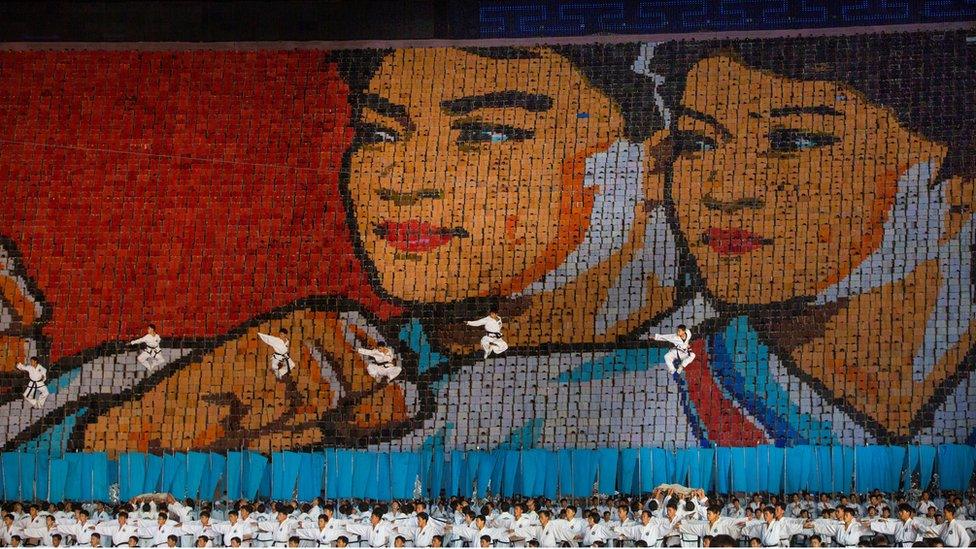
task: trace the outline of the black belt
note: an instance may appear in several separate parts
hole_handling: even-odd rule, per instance
[[[502,334],[498,332],[487,332],[487,333],[490,337],[497,338],[501,338],[502,336]]]
[[[39,381],[29,380],[27,391],[31,396],[25,395],[25,398],[36,398],[40,388],[44,386],[44,381]]]
[[[146,346],[146,350],[150,355],[154,357],[158,355],[161,351],[161,347]]]

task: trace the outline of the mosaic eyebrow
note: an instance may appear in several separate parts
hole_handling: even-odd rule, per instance
[[[553,105],[553,100],[549,95],[531,93],[513,90],[508,90],[441,101],[441,109],[450,114],[459,115],[467,114],[475,110],[486,108],[522,108],[532,112],[542,112],[551,109]]]
[[[407,131],[412,131],[415,127],[411,120],[408,112],[405,106],[394,103],[379,95],[375,94],[363,94],[361,106],[366,107],[382,115],[393,119],[402,124]]]
[[[714,117],[690,108],[681,106],[675,109],[677,116],[686,116],[693,119],[699,120],[714,126],[725,138],[733,137],[731,131],[722,124]]]
[[[812,114],[828,116],[843,116],[842,113],[826,105],[818,105],[814,106],[789,106],[770,110],[769,117],[777,117],[801,114]]]

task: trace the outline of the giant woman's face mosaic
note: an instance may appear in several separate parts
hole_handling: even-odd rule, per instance
[[[359,239],[383,289],[393,296],[407,301],[439,302],[516,292],[560,263],[586,232],[593,190],[583,188],[585,157],[605,149],[623,133],[623,119],[609,98],[587,83],[578,70],[564,58],[546,49],[532,50],[532,58],[496,59],[456,49],[410,49],[394,51],[384,58],[364,93],[357,133],[362,144],[352,156],[348,186]]]
[[[707,287],[714,296],[727,303],[760,304],[812,296],[842,279],[880,245],[884,226],[898,190],[898,180],[917,162],[932,160],[939,165],[946,149],[906,130],[891,111],[867,100],[858,92],[833,82],[812,80],[800,81],[753,69],[725,55],[700,60],[689,72],[673,132],[676,154],[673,166],[673,197],[679,223]]]

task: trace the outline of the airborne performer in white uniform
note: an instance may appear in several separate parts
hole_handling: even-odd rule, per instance
[[[653,339],[656,341],[663,341],[668,342],[674,345],[674,349],[665,354],[664,360],[668,370],[672,374],[676,373],[681,374],[686,366],[693,362],[696,356],[691,350],[690,346],[691,336],[691,332],[683,324],[678,326],[675,334],[654,334]],[[678,366],[674,366],[677,360]]]
[[[279,331],[280,337],[276,337],[268,334],[258,333],[259,338],[272,348],[274,352],[271,357],[270,362],[270,366],[277,379],[281,379],[291,371],[296,366],[289,354],[289,348],[288,331],[283,328]]]
[[[368,357],[367,371],[369,375],[378,381],[385,379],[391,381],[399,376],[403,368],[397,365],[396,361],[396,357],[392,349],[386,346],[381,346],[374,350],[362,348],[357,348],[357,352],[362,355]]]
[[[18,363],[15,367],[19,370],[27,372],[29,377],[28,385],[23,394],[25,400],[32,406],[36,408],[42,408],[48,396],[49,392],[46,386],[47,376],[47,370],[38,361],[37,357],[31,357],[28,365]]]
[[[165,358],[162,356],[160,345],[161,338],[155,330],[155,325],[149,324],[146,335],[140,338],[130,341],[129,345],[145,344],[145,348],[137,357],[138,362],[151,372],[166,362]]]
[[[481,345],[484,350],[484,358],[488,358],[493,353],[500,354],[508,349],[508,345],[502,338],[502,322],[501,318],[496,312],[492,311],[486,317],[473,321],[465,321],[468,326],[483,326],[487,333],[481,340]]]

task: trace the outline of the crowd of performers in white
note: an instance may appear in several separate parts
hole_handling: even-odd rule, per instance
[[[691,332],[683,325],[679,325],[675,334],[655,334],[653,340],[669,343],[674,347],[665,356],[665,366],[670,374],[682,374],[685,368],[696,358],[691,349]],[[401,374],[402,368],[393,349],[387,346],[379,346],[374,349],[362,348],[356,350],[367,360],[367,373],[379,382],[390,382]],[[258,338],[272,349],[268,366],[277,379],[282,379],[294,369],[296,364],[289,354],[290,344],[288,329],[281,328],[278,335],[258,333]],[[503,323],[501,317],[494,311],[479,320],[466,321],[467,326],[483,327],[486,333],[481,339],[480,344],[486,360],[493,354],[501,356],[509,347],[502,334]],[[50,393],[46,386],[47,370],[35,357],[31,357],[26,365],[19,363],[15,367],[27,373],[29,379],[23,397],[32,407],[41,408]],[[162,354],[161,337],[156,331],[155,325],[150,324],[142,337],[129,341],[127,345],[143,345],[136,360],[151,373],[167,362]]]
[[[642,498],[606,497],[551,501],[544,498],[418,501],[381,503],[344,501],[334,505],[317,499],[310,502],[221,502],[195,504],[192,500],[178,501],[168,494],[146,494],[110,508],[103,503],[81,504],[5,503],[0,541],[4,546],[153,547],[308,547],[312,546],[407,547],[607,547],[734,547],[837,546],[970,547],[976,515],[976,494],[932,498],[927,491],[913,498],[876,492],[864,497],[798,494],[782,498],[757,493],[743,502],[739,498],[711,499],[702,491],[669,484]]]

